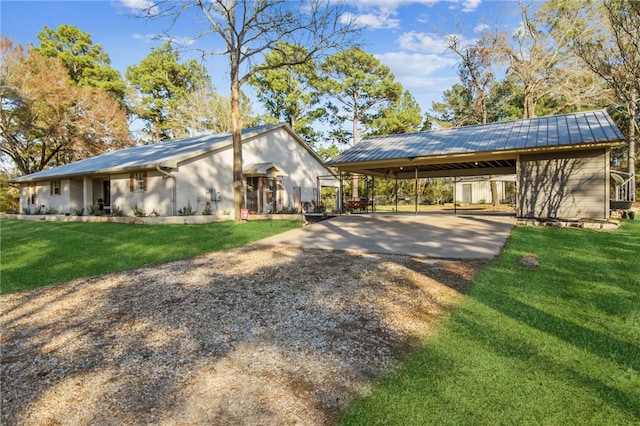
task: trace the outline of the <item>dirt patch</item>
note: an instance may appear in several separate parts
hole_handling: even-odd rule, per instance
[[[434,330],[445,312],[453,306],[482,261],[439,261],[406,257],[275,248],[245,248],[66,283],[0,297],[2,424],[104,424],[324,425],[333,423],[353,398],[396,365],[401,354]]]

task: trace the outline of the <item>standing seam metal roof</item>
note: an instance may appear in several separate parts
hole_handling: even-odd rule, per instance
[[[329,161],[328,165],[337,165],[369,161],[448,155],[481,152],[527,149],[583,144],[611,143],[621,141],[625,138],[605,110],[592,111],[487,124],[445,129],[423,132],[376,137],[364,140]]]

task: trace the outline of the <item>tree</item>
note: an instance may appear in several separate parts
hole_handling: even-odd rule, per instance
[[[204,81],[202,87],[196,87],[185,94],[177,105],[174,114],[171,118],[173,138],[185,138],[208,132],[219,133],[231,131],[231,121],[230,100],[228,96],[224,96],[217,92],[210,82]],[[255,120],[251,112],[251,104],[249,98],[242,93],[241,108],[244,126],[252,126]]]
[[[354,47],[347,50],[338,52],[326,59],[321,65],[323,74],[318,86],[331,98],[337,102],[340,106],[330,103],[329,107],[336,122],[352,121],[352,128],[353,146],[359,142],[359,127],[361,123],[369,125],[380,108],[388,107],[398,100],[402,93],[402,85],[395,81],[395,77],[388,67],[382,64],[378,59],[359,48]],[[353,192],[352,196],[357,199],[358,193],[357,177],[354,177]]]
[[[146,125],[145,129],[152,137],[151,143],[155,143],[174,138],[180,135],[190,133],[186,127],[179,128],[178,124],[186,124],[182,120],[176,121],[178,110],[189,93],[197,91],[197,89],[206,90],[205,82],[208,77],[205,68],[194,60],[190,60],[185,63],[179,63],[179,53],[171,47],[170,42],[165,42],[160,48],[151,48],[151,53],[146,57],[142,59],[139,65],[128,66],[126,73],[127,80],[134,86],[141,96],[138,106],[135,110],[137,115],[145,121]]]
[[[408,133],[417,132],[422,122],[422,118],[420,106],[409,91],[405,90],[400,98],[392,105],[381,110],[372,121],[370,126],[372,135],[384,135]]]
[[[59,58],[67,69],[72,81],[81,87],[103,88],[124,105],[126,86],[119,72],[110,66],[111,62],[109,57],[100,44],[93,44],[90,34],[82,31],[75,26],[62,24],[55,31],[46,26],[37,35],[39,42],[39,46],[32,48],[41,55],[50,58]]]
[[[602,3],[594,2],[576,2],[554,1],[549,5],[564,25],[570,23],[575,32],[571,36],[577,53],[593,72],[602,78],[615,95],[616,101],[621,110],[628,143],[628,156],[627,169],[630,174],[636,174],[636,138],[640,131],[638,120],[640,113],[640,40],[637,33],[640,26],[640,3],[636,1],[620,0],[606,0]]]
[[[241,222],[241,209],[244,205],[244,195],[242,141],[241,87],[253,76],[263,71],[304,64],[322,52],[351,44],[356,28],[351,21],[343,24],[343,6],[338,2],[331,0],[307,0],[291,3],[285,0],[213,0],[209,1],[197,0],[147,2],[146,12],[149,17],[171,17],[174,23],[183,16],[193,22],[195,14],[205,18],[208,26],[194,38],[199,39],[210,36],[218,36],[224,44],[222,50],[202,49],[204,55],[217,54],[228,56],[229,69],[233,156],[233,183],[235,223]],[[265,54],[271,51],[278,51],[278,42],[299,45],[306,48],[306,56],[289,56],[286,51],[280,50],[282,60],[271,64],[253,65]]]
[[[473,106],[473,97],[471,93],[465,89],[463,85],[459,83],[455,83],[451,88],[443,91],[443,102],[432,102],[432,110],[439,114],[438,121],[455,127],[475,124],[479,123],[481,119],[478,115],[476,110]]]
[[[24,51],[22,46],[14,47],[11,41],[2,36],[0,43],[3,59],[0,70],[0,153],[11,158],[20,172],[25,175],[42,170],[47,167],[68,163],[102,153],[112,149],[118,149],[131,144],[125,114],[116,101],[103,90],[77,86],[71,83],[66,69],[59,59],[43,57],[34,50]]]
[[[449,36],[447,48],[455,53],[459,56],[460,60],[458,67],[458,73],[465,91],[470,95],[474,109],[479,119],[479,124],[486,124],[488,121],[488,106],[489,92],[491,87],[495,81],[495,77],[492,68],[493,60],[496,54],[495,41],[488,33],[473,44],[465,44],[459,36]]]
[[[310,126],[319,116],[322,112],[312,108],[319,103],[319,94],[315,88],[318,79],[315,61],[309,61],[296,65],[271,69],[269,68],[255,74],[248,82],[258,90],[256,94],[267,110],[276,120],[286,122],[312,146],[317,132]],[[273,65],[282,62],[284,57],[303,58],[307,56],[307,49],[301,46],[282,43],[278,43],[277,49],[265,55],[265,66]]]

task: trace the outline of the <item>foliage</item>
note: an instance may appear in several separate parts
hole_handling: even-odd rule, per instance
[[[23,48],[2,37],[0,43],[2,53],[0,95],[2,101],[0,113],[0,153],[13,161],[20,173],[24,175],[39,171],[49,167],[64,164],[93,156],[111,149],[118,149],[131,144],[128,132],[126,116],[118,104],[103,90],[76,86],[71,83],[66,69],[58,58],[45,58],[32,49],[25,53]]]
[[[19,211],[19,190],[17,186],[8,183],[8,180],[12,178],[10,174],[3,170],[0,170],[0,212],[14,213]]]
[[[96,203],[91,205],[87,208],[87,213],[92,216],[104,216],[105,213],[103,209],[100,208],[100,204]]]
[[[196,214],[196,210],[193,209],[190,203],[190,201],[188,201],[187,206],[185,206],[179,209],[178,210],[177,212],[179,216],[191,216]]]
[[[90,34],[82,31],[73,25],[61,24],[55,31],[46,26],[37,35],[40,44],[33,49],[41,55],[48,58],[59,58],[67,70],[72,81],[80,87],[100,88],[108,92],[123,105],[126,89],[126,85],[119,72],[111,67],[109,57],[100,44],[93,44]]]
[[[400,98],[390,106],[382,109],[375,116],[370,125],[370,135],[387,135],[418,132],[422,122],[422,118],[420,106],[409,91],[405,90]]]
[[[353,144],[357,144],[359,140],[359,128],[360,124],[370,125],[380,109],[391,106],[400,99],[402,92],[402,87],[388,67],[384,65],[372,55],[357,47],[353,47],[347,50],[338,52],[328,58],[321,64],[322,78],[319,83],[319,88],[338,104],[330,102],[328,108],[332,115],[333,122],[340,125],[345,121],[352,121],[352,130]]]
[[[637,242],[640,237],[640,221],[629,221],[619,230],[610,232],[526,227],[516,228],[501,255],[478,275],[469,295],[455,308],[435,335],[425,340],[400,368],[350,408],[342,420],[342,425],[394,425],[417,424],[425,425],[494,424],[574,424],[609,425],[636,424],[640,415],[640,358],[637,353],[640,342],[640,324],[638,316],[640,264],[637,260]],[[523,257],[535,257],[541,265],[534,268],[520,265],[517,261]]]
[[[133,215],[137,217],[143,217],[147,216],[145,208],[136,204],[135,206],[131,206],[132,212]]]
[[[192,137],[205,132],[220,133],[231,131],[231,120],[230,97],[219,94],[209,81],[205,81],[199,86],[186,92],[178,103],[170,120],[172,137],[177,138],[183,138]],[[241,92],[241,111],[243,123],[243,127],[252,127],[260,124],[255,124],[256,119],[252,113],[250,100],[245,94]]]
[[[129,66],[126,72],[126,78],[141,95],[139,103],[134,110],[139,117],[145,121],[146,125],[145,129],[152,136],[151,143],[155,143],[176,138],[174,133],[183,134],[188,132],[183,121],[175,120],[179,110],[187,94],[201,90],[206,94],[210,94],[211,88],[204,84],[208,77],[203,66],[194,60],[190,60],[185,63],[179,63],[179,53],[173,49],[170,42],[166,42],[160,47],[151,49],[151,53],[141,60],[140,64]]]
[[[124,211],[119,207],[117,206],[112,206],[111,209],[111,216],[120,217],[124,217],[125,215]]]
[[[640,134],[640,44],[638,34],[640,26],[640,3],[636,1],[620,0],[606,0],[602,2],[569,2],[556,0],[549,3],[551,19],[555,20],[574,29],[571,38],[577,54],[592,71],[602,79],[615,96],[615,117],[620,122],[628,143],[627,158],[627,171],[635,174],[637,157],[637,139]]]
[[[212,211],[211,202],[207,202],[202,212],[202,215],[208,216],[212,215],[213,212]]]
[[[278,220],[274,221],[251,221],[237,226],[231,221],[200,225],[133,225],[113,223],[51,222],[39,222],[2,219],[0,273],[2,277],[1,293],[8,293],[70,280],[129,269],[188,257],[214,251],[232,249],[263,238],[301,226],[301,221]]]
[[[314,88],[317,84],[317,64],[312,60],[304,61],[308,54],[307,49],[301,46],[281,42],[276,44],[275,48],[265,55],[265,63],[260,67],[265,69],[258,72],[249,79],[249,83],[256,88],[256,96],[262,103],[271,116],[279,122],[286,122],[311,145],[313,144],[316,134],[311,125],[324,111],[312,108],[319,103],[319,92]],[[275,64],[281,63],[288,58],[293,58],[294,62],[301,63],[287,67],[270,68]]]

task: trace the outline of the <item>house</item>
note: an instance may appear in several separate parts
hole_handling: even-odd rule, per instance
[[[488,204],[492,203],[491,183],[495,182],[498,200],[501,203],[512,203],[513,190],[515,186],[515,175],[510,175],[493,177],[486,175],[485,176],[461,177],[456,179],[454,191],[456,202],[467,204]]]
[[[608,218],[610,214],[610,149],[624,144],[624,137],[605,109],[584,112],[414,133],[378,137],[366,139],[337,156],[328,163],[340,171],[380,177],[407,179],[435,177],[455,177],[515,175],[516,197],[516,216],[525,218],[600,219]],[[634,193],[635,187],[627,192]]]
[[[20,209],[32,212],[46,210],[72,214],[98,206],[108,212],[118,211],[130,216],[136,210],[163,216],[174,216],[189,208],[198,214],[208,209],[213,215],[233,214],[232,138],[229,132],[128,148],[16,178],[10,181],[20,184]],[[320,175],[324,186],[339,187],[339,181],[334,171],[326,167],[320,157],[285,123],[252,128],[243,130],[243,168],[245,204],[252,213],[272,213],[295,210],[300,211],[304,202],[314,202],[320,190],[318,184]]]

